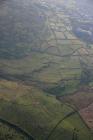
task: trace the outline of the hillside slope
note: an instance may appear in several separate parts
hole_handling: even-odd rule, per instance
[[[86,140],[90,139],[91,134],[89,130],[80,117],[77,112],[67,105],[65,104],[63,104],[56,100],[56,98],[52,96],[45,93],[38,88],[33,86],[28,86],[21,83],[10,81],[5,80],[1,80],[0,83],[0,117],[4,118],[6,120],[19,126],[34,136],[35,138],[39,140],[43,140],[47,138],[51,132],[52,129],[59,123],[57,127],[54,130],[49,138],[49,139],[54,140],[52,139],[59,140],[63,140],[61,139],[68,140],[72,140],[73,134],[73,133],[77,133],[79,140]]]
[[[75,98],[71,96],[71,100],[68,102],[69,96],[76,92],[80,87],[92,85],[93,88],[93,44],[87,43],[85,39],[86,35],[83,39],[76,35],[75,28],[77,32],[79,27],[83,29],[84,28],[91,29],[86,25],[92,21],[81,16],[85,13],[78,13],[78,7],[75,8],[76,0],[57,0],[36,0],[0,0],[0,116],[1,120],[4,120],[10,124],[12,123],[32,136],[37,140],[72,140],[76,139],[81,140],[91,140],[92,136],[91,131],[86,124],[86,116],[82,119],[81,115],[87,112],[87,109],[90,113],[92,105],[87,108],[83,108],[84,110],[79,111],[72,107],[76,102],[78,107],[81,106],[79,100],[81,99],[76,93]],[[88,104],[93,101],[89,97],[93,98],[92,93],[90,94],[80,93],[79,96],[87,100]],[[66,99],[59,101],[59,97],[63,98],[65,95]],[[89,35],[91,33],[86,31],[82,33],[85,33]],[[2,123],[0,131],[2,134],[2,127],[3,129]],[[83,103],[86,102],[82,99]],[[87,39],[90,40],[91,38]]]

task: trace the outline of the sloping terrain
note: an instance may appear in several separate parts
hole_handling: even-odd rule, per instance
[[[78,13],[78,9],[76,6],[76,1],[74,0],[61,1],[49,0],[5,0],[0,2],[0,118],[5,120],[6,122],[11,123],[23,130],[33,137],[38,140],[72,140],[76,139],[81,140],[90,140],[93,136],[90,129],[89,130],[90,125],[86,124],[86,122],[92,122],[92,105],[93,100],[92,92],[87,91],[83,93],[83,90],[78,93],[76,91],[83,87],[93,87],[93,44],[86,41],[86,34],[91,35],[90,31],[83,31],[84,38],[76,35],[74,28],[78,30],[79,26],[83,28],[82,23],[84,26],[86,21],[90,23],[92,21],[89,19],[85,19],[82,15],[84,13]],[[87,111],[91,112],[87,116]],[[73,92],[76,95],[72,95]],[[91,118],[91,119],[87,120],[87,118]],[[78,107],[78,109],[74,107]]]
[[[83,87],[83,88],[74,93],[74,94],[66,96],[60,98],[61,100],[70,104],[76,107],[79,112],[80,113],[82,117],[90,128],[93,129],[93,118],[92,120],[93,116],[93,108],[92,110],[93,104],[93,88],[89,87],[91,88],[87,87]]]
[[[6,140],[4,139],[11,140],[28,140],[28,138],[20,133],[16,131],[16,130],[1,122],[0,123],[0,140]]]
[[[47,138],[53,140],[51,139],[60,140],[64,139],[67,140],[72,140],[73,134],[74,133],[79,136],[79,140],[87,140],[89,139],[91,135],[89,130],[86,126],[82,121],[82,120],[78,114],[74,109],[67,105],[61,103],[52,96],[47,94],[47,93],[42,92],[39,88],[32,86],[27,86],[23,84],[11,81],[2,80],[1,82],[0,80],[0,117],[16,125],[25,130],[34,137],[39,140],[42,140]],[[51,132],[52,130],[52,134]]]

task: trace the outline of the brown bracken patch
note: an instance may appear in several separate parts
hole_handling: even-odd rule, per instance
[[[93,129],[93,89],[88,88],[84,88],[79,90],[78,91],[71,95],[60,97],[60,100],[66,103],[70,103],[68,104],[75,106],[79,112],[81,116],[89,127],[92,129]]]

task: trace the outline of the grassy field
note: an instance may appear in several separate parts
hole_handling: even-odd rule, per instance
[[[5,81],[1,81],[0,84],[0,116],[6,120],[19,126],[28,132],[32,135],[37,139],[39,140],[43,140],[47,138],[52,129],[54,128],[56,124],[66,116],[71,113],[71,115],[62,121],[60,123],[53,133],[49,139],[53,140],[55,137],[55,140],[63,140],[61,139],[69,140],[67,139],[72,140],[73,132],[75,128],[78,129],[79,133],[78,132],[79,140],[88,140],[91,135],[90,131],[89,130],[75,111],[69,106],[61,103],[53,96],[43,92],[38,88],[33,86],[28,86],[24,85],[21,83]]]
[[[77,108],[77,109],[80,113],[82,117],[86,122],[88,126],[92,129],[93,129],[93,124],[92,119],[93,113],[92,109],[93,103],[93,90],[91,86],[90,87],[86,86],[87,87],[84,87],[80,89],[76,92],[71,95],[63,96],[65,97],[59,98],[63,101],[61,102],[69,102],[67,103],[71,104]]]
[[[92,64],[93,60],[90,56],[93,51],[93,46],[87,47],[87,44],[80,40],[73,34],[72,30],[72,26],[70,22],[70,18],[65,11],[61,11],[55,8],[56,2],[49,5],[47,0],[45,2],[33,0],[22,1],[16,0],[11,0],[5,4],[1,1],[0,14],[0,67],[0,117],[9,122],[14,124],[18,126],[33,136],[37,140],[72,140],[76,139],[81,140],[91,140],[92,135],[90,130],[77,111],[71,107],[72,101],[76,103],[76,99],[81,99],[76,95],[75,99],[70,100],[69,105],[64,101],[60,101],[58,100],[60,96],[69,97],[66,95],[71,95],[77,91],[81,87],[87,84],[87,86],[91,84],[91,87],[93,87],[93,81]],[[5,140],[5,136],[13,134],[13,140],[21,140],[23,137],[19,138],[21,134],[17,134],[13,128],[8,133],[8,126],[5,126],[5,124],[0,123],[0,136]],[[85,98],[90,101],[87,94]],[[16,134],[16,139],[14,137]],[[86,82],[84,83],[85,78]],[[77,105],[79,106],[79,102]]]

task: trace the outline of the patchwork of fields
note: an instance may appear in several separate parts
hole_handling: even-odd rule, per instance
[[[73,136],[73,133],[78,136],[80,140],[87,140],[91,138],[92,136],[89,129],[85,124],[80,117],[78,113],[75,109],[70,107],[69,105],[62,103],[57,100],[56,100],[54,96],[50,95],[38,88],[33,86],[27,86],[23,84],[15,82],[10,82],[5,80],[0,82],[1,87],[0,88],[0,117],[14,124],[15,124],[25,130],[30,134],[34,136],[34,138],[39,140],[48,139],[63,140],[61,139],[69,140],[67,139],[72,140]]]
[[[87,118],[87,111],[91,112],[93,104],[92,88],[93,84],[93,47],[92,43],[87,43],[84,39],[78,37],[73,30],[77,27],[76,21],[73,21],[76,17],[69,14],[75,10],[75,0],[68,0],[66,7],[65,5],[65,1],[45,0],[31,0],[24,1],[16,0],[11,0],[9,1],[1,1],[0,4],[0,117],[7,121],[16,125],[21,128],[26,132],[33,137],[38,140],[76,140],[74,139],[83,140],[92,140],[93,121],[92,117],[93,113],[89,113]],[[83,18],[78,20],[79,24],[85,21]],[[14,137],[12,139],[16,140],[14,132],[16,130],[13,130]],[[3,129],[7,130],[9,126],[5,126]],[[19,133],[17,140],[21,140]],[[80,92],[80,89],[86,89],[86,90]],[[2,121],[0,126],[2,127]],[[81,103],[83,100],[84,104]],[[0,128],[0,133],[2,132]],[[21,136],[25,138],[25,136]]]

